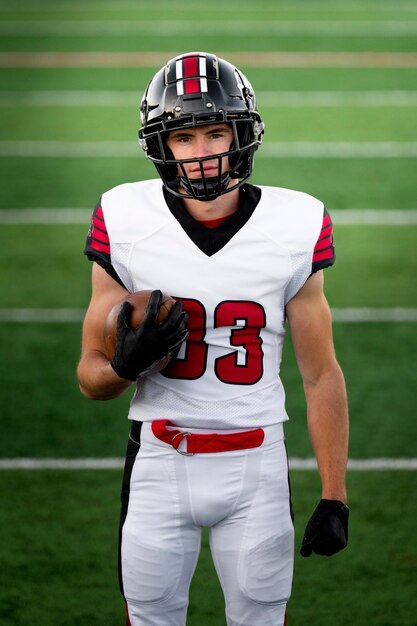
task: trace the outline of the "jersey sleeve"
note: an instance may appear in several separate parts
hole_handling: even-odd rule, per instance
[[[124,285],[114,268],[111,262],[111,256],[110,243],[100,199],[93,212],[87,237],[84,253],[90,261],[94,261],[104,268],[107,273],[120,284]]]
[[[324,207],[322,227],[318,239],[314,248],[312,262],[312,274],[318,271],[334,264],[336,259],[333,235],[333,225],[329,214],[326,208]]]

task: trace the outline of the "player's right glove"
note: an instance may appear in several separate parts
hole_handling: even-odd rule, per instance
[[[158,365],[168,356],[175,357],[181,345],[188,335],[187,325],[188,321],[188,314],[184,312],[182,303],[178,301],[172,307],[167,318],[161,325],[157,325],[155,321],[162,299],[162,294],[160,290],[154,290],[150,296],[143,321],[137,329],[132,329],[129,323],[132,306],[129,302],[124,302],[117,319],[116,342],[114,357],[111,362],[111,366],[119,377],[134,381],[139,377],[158,370]]]
[[[323,499],[319,503],[312,515],[306,527],[300,553],[304,557],[308,557],[314,552],[320,555],[330,556],[345,548],[348,542],[348,526],[349,510],[347,506],[340,501]]]

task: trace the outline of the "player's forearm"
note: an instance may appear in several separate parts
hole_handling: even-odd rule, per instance
[[[348,454],[348,431],[349,433],[347,399],[344,378],[339,366],[336,362],[333,367],[324,373],[313,383],[309,382],[304,384],[307,402],[308,427],[310,436],[317,462],[322,484],[322,497],[328,499],[346,501],[346,469]]]
[[[87,398],[97,400],[107,400],[115,398],[121,395],[133,382],[120,378],[115,372],[107,359],[101,352],[95,351],[91,351],[83,354],[78,366],[77,374],[80,390]]]

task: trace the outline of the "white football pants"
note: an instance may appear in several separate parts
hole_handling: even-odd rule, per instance
[[[294,537],[290,506],[287,457],[281,424],[266,427],[264,442],[259,448],[184,456],[154,436],[148,422],[142,426],[140,447],[130,440],[130,456],[135,456],[132,471],[124,486],[129,490],[127,513],[121,532],[121,582],[132,626],[185,626],[189,589],[199,554],[202,527],[208,527],[212,557],[225,597],[227,626],[283,626],[286,604],[291,592],[293,567]]]

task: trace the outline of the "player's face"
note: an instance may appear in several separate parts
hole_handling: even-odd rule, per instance
[[[197,128],[182,129],[171,132],[168,137],[167,144],[173,154],[175,159],[189,159],[205,157],[222,153],[229,150],[233,140],[233,132],[230,126],[226,124],[218,124],[204,126]],[[205,176],[209,178],[214,177],[218,175],[218,159],[208,159],[202,163]],[[185,163],[184,167],[188,177],[191,179],[200,179],[202,176],[199,163]],[[228,157],[223,157],[222,162],[222,172],[229,171],[229,166]],[[183,175],[181,168],[179,168],[178,174]]]

